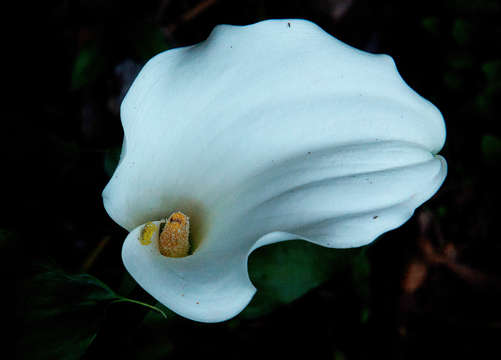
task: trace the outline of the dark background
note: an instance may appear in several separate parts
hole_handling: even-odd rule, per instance
[[[39,14],[43,22],[30,36],[29,52],[37,55],[27,72],[31,78],[20,109],[28,125],[22,128],[23,160],[29,186],[23,187],[20,212],[13,211],[2,220],[1,241],[4,255],[14,251],[21,258],[16,261],[18,329],[16,335],[19,358],[99,358],[106,354],[122,358],[152,359],[205,357],[228,358],[286,358],[359,359],[483,358],[501,356],[497,342],[501,339],[501,291],[498,170],[501,157],[501,139],[499,130],[501,93],[501,3],[497,1],[372,1],[366,0],[254,1],[207,0],[134,2],[133,1],[54,1]],[[42,318],[29,316],[39,294],[32,286],[31,279],[42,274],[41,267],[55,266],[70,274],[89,273],[115,289],[154,305],[154,300],[125,284],[119,249],[126,234],[104,211],[100,194],[112,173],[123,135],[118,112],[120,101],[130,82],[146,60],[160,51],[203,41],[216,24],[248,24],[270,18],[302,18],[311,20],[339,39],[361,50],[392,55],[405,82],[443,112],[448,132],[443,154],[449,163],[449,174],[442,188],[405,226],[386,234],[365,249],[368,261],[367,286],[361,313],[360,292],[347,280],[353,269],[333,277],[305,295],[260,316],[238,318],[219,324],[199,324],[171,315],[169,321],[156,320],[141,307],[130,304],[112,304],[93,325],[92,345],[76,351],[74,342],[65,342],[66,337],[88,326],[89,317],[80,317],[78,322],[50,316],[43,323],[43,342],[37,326]],[[53,291],[68,295],[70,287]]]

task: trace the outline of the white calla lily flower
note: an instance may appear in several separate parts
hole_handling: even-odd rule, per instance
[[[130,232],[124,243],[122,255],[125,266],[134,279],[158,301],[182,316],[202,322],[217,322],[231,318],[244,309],[255,292],[247,271],[247,258],[255,248],[278,241],[301,239],[327,247],[346,248],[366,245],[383,233],[401,225],[411,217],[413,211],[437,191],[446,177],[446,161],[437,154],[445,142],[444,122],[439,110],[404,84],[390,56],[365,53],[340,42],[312,23],[304,20],[270,20],[247,26],[217,26],[206,41],[196,45],[170,50],[157,55],[146,64],[129,90],[121,106],[124,140],[120,163],[103,193],[105,209],[113,219]],[[189,217],[193,253],[185,257],[165,257],[159,251],[159,224],[177,210]]]

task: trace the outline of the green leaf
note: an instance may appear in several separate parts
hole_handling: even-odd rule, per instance
[[[298,240],[274,244],[257,249],[250,256],[248,266],[250,277],[254,285],[258,290],[252,301],[242,314],[243,318],[253,318],[268,313],[280,305],[289,303],[297,299],[312,289],[320,285],[337,273],[339,274],[347,269],[354,257],[359,251],[351,249],[330,249],[307,242]]]
[[[87,274],[69,275],[59,270],[50,270],[39,275],[24,284],[21,297],[18,315],[22,322],[24,331],[18,344],[20,356],[27,359],[79,359],[84,353],[95,337],[107,305],[112,301],[119,298],[111,289],[97,279]]]
[[[166,315],[162,309],[143,302],[126,298],[117,294],[105,284],[96,278],[88,274],[70,275],[58,269],[49,269],[24,283],[19,294],[18,317],[22,323],[24,331],[18,344],[18,352],[21,357],[27,359],[59,359],[66,360],[79,359],[85,352],[96,336],[105,315],[106,310],[111,304],[125,302],[139,305],[154,311],[165,319]]]

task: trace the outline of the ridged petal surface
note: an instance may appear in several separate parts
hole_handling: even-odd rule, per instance
[[[311,23],[303,20],[271,20],[243,27],[222,25],[215,28],[209,38],[200,44],[161,53],[147,63],[133,84],[122,104],[121,113],[124,130],[124,144],[120,163],[103,194],[106,210],[116,222],[131,232],[124,243],[123,258],[126,268],[141,286],[169,308],[190,319],[209,322],[225,320],[239,313],[256,292],[247,274],[247,257],[254,248],[273,242],[300,238],[328,247],[353,247],[367,244],[383,233],[402,225],[419,206],[436,192],[446,176],[446,161],[437,154],[445,140],[445,126],[440,112],[406,85],[389,56],[368,54],[345,45]],[[155,240],[150,246],[141,245],[138,239],[143,223],[164,218],[177,209],[189,215],[196,249],[193,255],[179,259],[165,258],[157,252]]]

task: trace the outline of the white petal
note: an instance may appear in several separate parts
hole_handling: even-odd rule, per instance
[[[389,56],[367,54],[341,43],[310,22],[299,20],[274,20],[243,27],[217,26],[207,41],[194,46],[172,50],[158,55],[145,65],[122,104],[121,113],[125,136],[121,162],[103,194],[105,207],[113,219],[131,232],[124,245],[123,258],[126,267],[139,284],[160,301],[183,316],[200,321],[220,321],[234,316],[245,307],[255,290],[247,277],[247,256],[254,249],[270,242],[300,238],[330,247],[351,247],[367,244],[383,233],[404,223],[416,208],[436,192],[446,176],[446,160],[436,155],[445,142],[445,128],[440,111],[405,85]],[[194,239],[200,243],[193,256],[168,260],[137,241],[140,223],[165,217],[177,209],[190,216]]]

